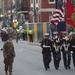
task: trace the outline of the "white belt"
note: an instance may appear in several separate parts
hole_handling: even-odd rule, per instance
[[[59,52],[59,49],[55,49],[55,52]]]
[[[50,46],[47,46],[43,45],[43,48],[50,48]]]

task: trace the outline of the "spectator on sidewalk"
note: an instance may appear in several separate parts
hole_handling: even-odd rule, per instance
[[[29,38],[30,43],[33,42],[33,30],[31,29],[30,28],[28,32]]]

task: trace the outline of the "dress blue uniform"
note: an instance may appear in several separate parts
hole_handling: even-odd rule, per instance
[[[69,49],[69,44],[67,40],[67,43],[63,44],[62,49],[63,60],[65,69],[69,69],[68,68],[70,69],[70,65],[71,57],[71,51]]]
[[[43,60],[44,66],[46,70],[50,68],[49,65],[51,61],[51,51],[52,45],[51,40],[49,40],[48,36],[50,36],[46,33],[44,36],[44,38],[41,43],[42,51],[43,56]]]
[[[75,32],[73,32],[73,37],[71,41],[70,42],[70,49],[73,53],[72,56],[73,60],[73,64],[75,68]]]
[[[69,39],[66,34],[67,34],[67,32],[63,32],[64,36],[63,35],[61,46],[62,48],[61,49],[63,57],[63,61],[65,69],[69,69],[68,68],[70,69],[70,67],[71,55],[70,46]]]
[[[56,42],[53,47],[55,47],[53,49],[53,53],[54,65],[55,69],[58,69],[59,67],[60,61],[61,59],[61,55],[59,43]]]

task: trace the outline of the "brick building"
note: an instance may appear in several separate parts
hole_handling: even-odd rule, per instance
[[[18,18],[22,18],[21,19],[23,18],[19,16],[22,15],[25,17],[25,20],[29,20],[31,22],[49,22],[50,16],[52,16],[52,15],[55,10],[55,0],[44,0],[46,1],[42,0],[18,0],[20,1],[16,0],[4,0],[4,12],[6,12],[11,9],[12,2],[14,1],[15,3],[15,7],[17,10]]]
[[[30,16],[30,22],[49,22],[50,19],[52,15],[55,10],[55,0],[44,0],[46,1],[42,0],[30,0],[30,9],[29,7],[30,13],[29,12]]]

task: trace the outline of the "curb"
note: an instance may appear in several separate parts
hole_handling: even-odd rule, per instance
[[[40,43],[26,43],[30,45],[40,46]]]
[[[40,43],[36,43],[36,42],[31,43],[27,41],[20,41],[21,43],[25,43],[29,45],[41,46],[40,45]]]

